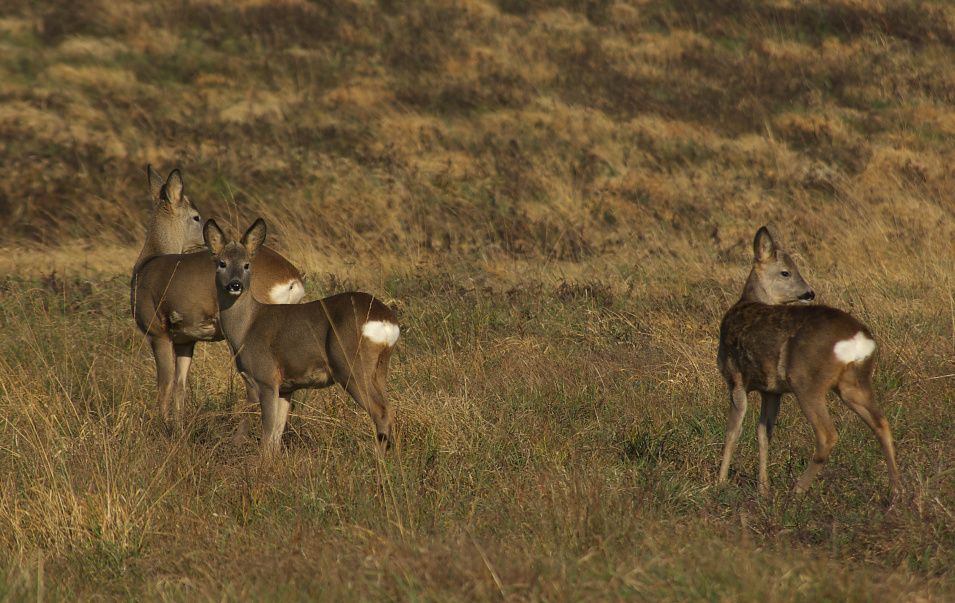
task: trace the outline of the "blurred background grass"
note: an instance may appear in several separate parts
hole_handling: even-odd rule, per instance
[[[953,597],[954,525],[951,360],[955,346],[952,276],[955,9],[945,3],[909,1],[498,1],[8,1],[0,9],[0,459],[4,484],[0,492],[0,593],[3,597],[224,599],[275,598],[369,599],[944,600]],[[404,328],[390,383],[400,445],[384,464],[375,464],[367,416],[336,389],[300,396],[281,463],[261,468],[254,443],[239,449],[224,442],[241,389],[222,344],[199,346],[188,427],[182,435],[168,435],[156,420],[152,359],[127,314],[128,279],[150,212],[145,165],[163,172],[182,167],[187,191],[203,213],[242,231],[259,215],[269,220],[271,243],[308,274],[309,299],[353,288],[368,290],[396,307]],[[770,500],[755,497],[755,411],[750,415],[726,490],[713,489],[728,402],[714,363],[719,319],[740,293],[756,228],[775,219],[822,301],[859,315],[881,340],[876,380],[881,405],[893,425],[906,493],[890,507],[881,452],[862,423],[839,403],[831,408],[841,439],[805,501],[788,494],[812,449],[812,432],[792,402],[785,403],[772,452]]]

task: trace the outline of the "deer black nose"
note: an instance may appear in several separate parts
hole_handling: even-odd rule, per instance
[[[809,291],[799,297],[799,300],[804,301],[811,301],[814,299],[815,295],[814,291]]]
[[[243,286],[241,282],[230,282],[227,287],[228,292],[236,294],[240,294],[243,290]]]

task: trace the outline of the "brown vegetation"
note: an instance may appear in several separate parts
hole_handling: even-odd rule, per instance
[[[952,377],[955,346],[951,243],[955,229],[955,71],[955,7],[914,0],[635,1],[455,0],[388,1],[220,0],[7,0],[0,10],[0,597],[74,598],[566,599],[743,600],[868,599],[944,600],[955,596],[955,493]],[[150,212],[145,165],[180,169],[199,211],[236,231],[260,215],[268,221],[271,243],[307,273],[310,300],[357,287],[394,306],[403,327],[389,383],[397,413],[395,454],[376,462],[365,415],[332,389],[299,397],[286,433],[287,457],[266,470],[254,444],[237,448],[225,442],[242,389],[223,344],[197,350],[185,432],[169,435],[158,420],[150,355],[128,317],[128,279]],[[772,497],[756,495],[754,419],[747,420],[728,488],[714,488],[728,401],[715,365],[718,321],[742,290],[755,227],[776,219],[821,301],[858,315],[879,340],[875,391],[896,437],[904,494],[889,506],[880,449],[848,409],[832,406],[840,447],[803,500],[788,493],[811,453],[809,427],[785,399],[771,454]]]

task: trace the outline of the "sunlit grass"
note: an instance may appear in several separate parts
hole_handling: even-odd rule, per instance
[[[73,2],[12,2],[0,10],[0,587],[0,598],[556,600],[946,600],[954,594],[955,475],[951,471],[955,337],[951,242],[955,231],[950,56],[955,15],[949,6],[927,2],[506,2],[426,0],[407,2]],[[183,431],[171,432],[158,420],[152,356],[128,316],[128,273],[143,238],[149,203],[144,165],[182,169],[187,192],[202,212],[239,234],[259,215],[269,222],[270,242],[307,273],[308,300],[354,288],[369,291],[396,308],[403,331],[388,383],[397,414],[395,449],[376,460],[368,415],[337,387],[298,394],[281,459],[264,464],[257,450],[260,421],[255,414],[251,442],[232,445],[243,390],[224,343],[198,345]],[[769,497],[756,495],[755,396],[725,488],[714,487],[729,397],[715,367],[719,319],[741,291],[756,227],[775,219],[821,300],[859,315],[879,339],[875,392],[893,428],[905,492],[891,503],[879,445],[859,419],[834,398],[830,409],[841,439],[804,500],[790,492],[812,451],[812,432],[793,400],[785,399],[771,452]]]
[[[789,601],[809,592],[851,593],[866,582],[879,593],[934,590],[952,549],[946,538],[952,478],[943,462],[952,397],[937,381],[912,381],[912,368],[899,368],[905,379],[878,387],[895,429],[906,488],[902,499],[886,507],[886,473],[873,437],[847,408],[832,407],[841,441],[807,499],[794,499],[789,490],[811,451],[811,431],[792,403],[785,404],[773,449],[770,500],[755,496],[755,436],[751,417],[726,489],[714,489],[713,477],[723,430],[725,394],[712,366],[713,342],[698,346],[688,310],[713,294],[705,290],[683,294],[670,312],[628,318],[643,324],[620,337],[612,325],[645,302],[614,295],[597,281],[532,285],[530,292],[509,295],[459,287],[448,273],[428,272],[389,280],[403,300],[403,339],[389,383],[398,413],[396,447],[382,464],[376,463],[367,415],[337,388],[300,396],[286,436],[287,455],[263,466],[254,442],[236,448],[229,439],[238,387],[224,345],[203,345],[197,357],[188,424],[182,434],[168,433],[155,416],[150,355],[125,322],[123,281],[6,281],[4,333],[26,323],[30,330],[4,340],[3,403],[6,482],[0,519],[11,560],[10,593],[35,593],[40,552],[47,586],[54,580],[61,592],[194,596],[227,590],[255,596],[295,597],[307,593],[378,595],[477,598],[498,595],[592,597],[621,596],[769,596]],[[735,546],[747,561],[715,581],[717,550]],[[904,582],[872,578],[902,564],[913,568]],[[848,562],[856,569],[834,585],[818,582]],[[266,579],[267,571],[291,571],[292,583],[279,587]],[[806,574],[797,584],[784,577],[788,566]],[[910,400],[933,397],[930,413]],[[769,584],[754,579],[768,571],[779,573]],[[317,562],[319,573],[299,574]]]

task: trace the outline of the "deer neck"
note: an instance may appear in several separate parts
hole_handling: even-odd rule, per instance
[[[218,292],[219,317],[222,334],[236,353],[242,347],[247,333],[255,318],[261,305],[254,298],[249,287],[246,287],[242,294],[237,297],[230,296],[221,291]]]
[[[169,228],[164,228],[159,223],[162,217],[154,216],[150,222],[144,245],[135,263],[133,273],[137,272],[148,259],[159,255],[180,254],[185,250],[185,241],[180,233],[172,233]]]
[[[756,270],[752,270],[744,286],[742,295],[738,303],[751,302],[765,304],[772,304],[772,297],[762,283],[762,280]]]

